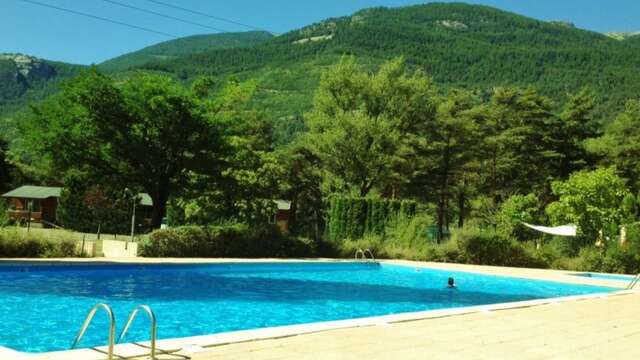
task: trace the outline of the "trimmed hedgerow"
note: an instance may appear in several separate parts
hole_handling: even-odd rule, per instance
[[[416,202],[408,200],[401,200],[378,199],[351,197],[332,196],[329,202],[330,207],[329,212],[329,239],[335,242],[339,242],[345,239],[359,239],[366,235],[383,235],[387,227],[391,221],[399,216],[409,218],[416,214]]]
[[[314,241],[286,236],[275,226],[266,226],[254,228],[243,224],[223,226],[184,226],[158,230],[155,231],[139,244],[139,255],[146,257],[240,257],[247,258],[270,257],[311,257],[316,256],[316,247]]]

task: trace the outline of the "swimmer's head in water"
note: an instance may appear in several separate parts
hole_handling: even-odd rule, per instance
[[[448,286],[450,287],[454,287],[455,285],[455,281],[453,277],[449,277],[448,280]]]

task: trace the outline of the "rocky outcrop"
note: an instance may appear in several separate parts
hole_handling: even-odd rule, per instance
[[[21,78],[26,81],[37,80],[46,80],[56,76],[56,71],[52,66],[37,58],[20,54],[0,54],[0,60],[7,60],[11,61],[15,64],[16,74],[15,73],[16,79]]]

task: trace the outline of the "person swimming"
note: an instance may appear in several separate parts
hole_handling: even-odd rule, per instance
[[[455,281],[453,277],[449,277],[448,280],[448,288],[456,288]]]

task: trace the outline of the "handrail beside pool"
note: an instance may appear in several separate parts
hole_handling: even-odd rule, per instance
[[[636,286],[639,281],[640,283],[640,273],[639,273],[632,279],[627,287],[627,290],[631,290]]]
[[[128,319],[117,340],[118,344],[123,339],[127,332],[134,319],[141,309],[145,311],[149,317],[150,321],[150,338],[151,350],[150,359],[155,360],[156,345],[157,331],[157,324],[156,317],[154,313],[148,305],[138,305],[129,315]]]
[[[356,250],[355,255],[355,260],[370,261],[375,262],[376,260],[372,252],[369,248],[365,249],[360,249]],[[369,254],[369,256],[366,255]]]
[[[363,252],[365,256],[366,259],[366,255],[369,254],[372,262],[373,261],[375,262],[376,260],[371,250],[367,248]]]
[[[104,309],[107,313],[109,320],[110,325],[109,326],[108,360],[113,360],[113,353],[115,334],[115,330],[116,326],[115,317],[111,308],[108,304],[103,303],[99,303],[94,306],[90,311],[87,316],[82,327],[74,341],[71,347],[71,350],[75,348],[81,340],[94,317],[96,313],[99,309]]]

